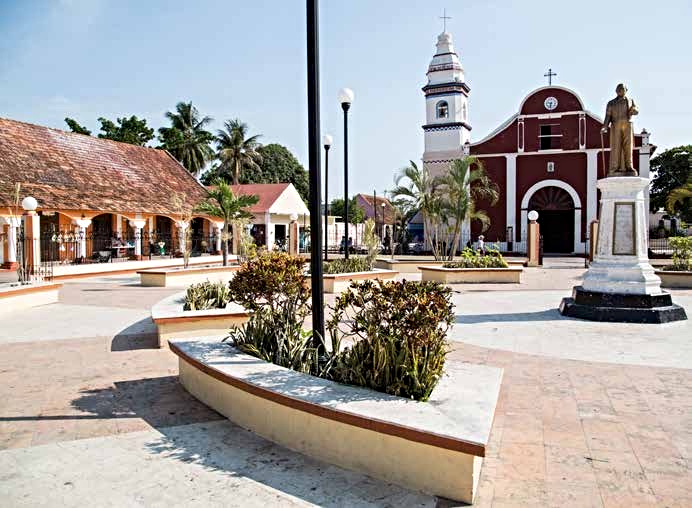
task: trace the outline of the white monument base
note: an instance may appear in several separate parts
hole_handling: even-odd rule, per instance
[[[661,294],[660,279],[649,262],[647,248],[647,238],[648,226],[645,193],[650,179],[639,177],[610,177],[598,181],[597,186],[601,191],[599,227],[596,252],[593,263],[585,275],[582,286],[585,291],[626,294]]]

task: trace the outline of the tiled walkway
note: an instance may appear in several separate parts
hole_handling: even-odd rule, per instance
[[[153,349],[153,329],[145,322],[132,334],[121,334],[119,341],[101,309],[110,305],[123,312],[140,312],[171,291],[133,286],[128,276],[68,283],[62,293],[62,304],[103,320],[102,333],[61,341],[72,314],[53,315],[54,334],[37,328],[39,336],[19,342],[9,340],[11,326],[20,328],[24,316],[0,316],[6,326],[0,327],[0,449],[0,497],[15,505],[34,505],[60,499],[60,505],[84,505],[86,495],[103,488],[115,505],[316,505],[432,506],[447,503],[313,461],[255,437],[224,420],[189,396],[178,384],[176,359],[169,352]],[[488,292],[507,291],[508,287],[466,286],[455,297],[460,317],[449,361],[465,361],[504,367],[503,385],[476,504],[483,507],[518,506],[692,506],[692,365],[679,368],[622,362],[577,360],[565,352],[528,354],[515,344],[510,349],[490,340],[493,327],[512,333],[512,322],[496,322],[484,328],[478,317],[470,324],[463,316],[497,313],[522,313],[520,308],[474,308]],[[556,268],[526,273],[528,281],[519,295],[529,301],[556,289],[568,289],[578,278],[581,270],[555,264]],[[565,340],[555,332],[555,322],[538,316],[531,321],[532,334]],[[690,291],[675,293],[686,300],[692,296]],[[666,341],[665,327],[661,327],[660,340]],[[682,357],[674,365],[686,366]],[[603,335],[606,344],[614,335]],[[142,482],[132,480],[141,474]]]

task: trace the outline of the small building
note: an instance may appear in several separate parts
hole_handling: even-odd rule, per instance
[[[309,210],[296,189],[291,183],[274,183],[270,184],[244,184],[231,186],[236,195],[256,195],[259,199],[257,203],[248,209],[253,215],[250,232],[258,246],[265,246],[269,251],[276,248],[285,249],[287,245],[289,225],[293,220],[297,220],[299,224],[300,238],[304,240],[305,234],[309,227]],[[305,241],[301,241],[302,246]]]
[[[394,223],[394,219],[395,209],[391,202],[385,197],[360,193],[355,196],[357,205],[363,209],[366,219],[370,218],[374,220],[380,232],[383,224],[390,226]]]
[[[17,218],[23,211],[13,209],[13,194],[16,184],[21,185],[21,198],[32,196],[39,202],[37,210],[40,226],[41,261],[63,264],[115,258],[139,259],[144,256],[177,255],[190,244],[181,240],[183,231],[191,228],[193,254],[211,253],[220,250],[219,221],[213,218],[193,213],[191,222],[183,221],[184,216],[206,197],[206,189],[166,151],[118,142],[7,119],[0,119],[0,265],[11,268],[16,262],[16,248],[22,222]]]

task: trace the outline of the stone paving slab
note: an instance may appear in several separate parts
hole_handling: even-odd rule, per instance
[[[581,320],[561,316],[557,308],[562,298],[569,295],[564,291],[534,291],[528,294],[521,291],[494,291],[490,292],[463,292],[455,294],[453,298],[456,308],[457,320],[450,336],[453,340],[493,349],[582,361],[684,368],[692,368],[692,320],[663,324],[604,323]],[[676,292],[673,296],[675,302],[686,308],[688,315],[692,316],[692,292]]]
[[[12,450],[0,451],[0,490],[3,502],[13,506],[62,506],[66,507],[101,506],[230,506],[247,507],[288,506],[407,506],[435,507],[435,498],[416,493],[314,460],[272,444],[224,420],[213,422],[163,428],[141,432]]]

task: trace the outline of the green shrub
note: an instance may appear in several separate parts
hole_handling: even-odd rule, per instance
[[[668,241],[673,250],[672,258],[673,263],[670,269],[676,271],[692,271],[692,237],[670,237]]]
[[[223,282],[212,282],[206,281],[198,284],[194,284],[189,287],[186,292],[183,310],[188,311],[213,309],[218,308],[224,308],[230,300],[230,292],[228,286]]]
[[[465,248],[461,254],[461,259],[455,261],[447,262],[442,265],[445,268],[508,268],[508,265],[499,251],[495,249],[488,249],[486,255],[482,255],[481,253],[468,248]]]
[[[350,290],[337,297],[327,328],[338,353],[332,355],[328,377],[338,382],[367,387],[379,391],[416,400],[427,400],[442,375],[447,349],[446,334],[454,319],[453,306],[450,300],[451,290],[437,283],[404,281],[400,282],[367,281],[352,284]],[[338,345],[342,339],[355,340],[352,346],[339,350]]]
[[[230,333],[231,342],[240,351],[287,368],[306,373],[319,373],[316,349],[312,347],[312,333],[303,330],[303,324],[310,311],[310,293],[304,273],[304,259],[279,252],[267,252],[245,262],[229,284],[232,300],[254,312],[243,328],[234,328]]]
[[[323,270],[324,274],[334,274],[356,272],[372,271],[372,262],[366,257],[355,257],[341,258],[336,259],[323,263]]]

